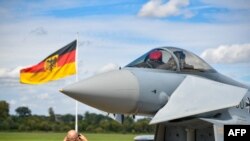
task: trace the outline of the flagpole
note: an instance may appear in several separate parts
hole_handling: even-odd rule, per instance
[[[75,74],[76,78],[75,76],[75,81],[78,82],[78,45],[79,35],[77,31],[76,45],[76,58],[75,56],[76,64],[76,76]],[[78,132],[78,102],[79,101],[75,100],[75,131]]]

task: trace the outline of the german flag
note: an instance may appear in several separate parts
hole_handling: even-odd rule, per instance
[[[65,77],[69,75],[72,75],[76,73],[76,65],[75,61],[76,47],[77,42],[75,39],[74,41],[53,53],[47,57],[42,61],[36,65],[26,68],[20,70],[20,81],[21,83],[32,84],[40,84],[45,83],[49,81],[56,80]]]

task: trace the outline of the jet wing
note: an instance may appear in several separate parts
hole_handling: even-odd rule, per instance
[[[238,105],[244,96],[247,93],[247,89],[230,85],[198,77],[188,75],[173,93],[170,98],[166,105],[158,111],[149,124],[154,124],[187,117],[204,113],[210,112],[227,108],[232,107]]]

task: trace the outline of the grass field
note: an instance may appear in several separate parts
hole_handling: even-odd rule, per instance
[[[40,132],[42,133],[32,132],[22,133],[4,132],[0,132],[0,141],[63,141],[63,139],[66,134],[67,133],[48,133]],[[91,134],[88,133],[84,134],[88,139],[88,141],[133,141],[133,138],[137,135],[131,134]]]

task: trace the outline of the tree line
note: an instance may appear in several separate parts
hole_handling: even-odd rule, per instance
[[[16,115],[9,115],[9,104],[5,101],[0,101],[0,131],[42,131],[51,132],[49,131],[56,132],[65,132],[71,129],[74,129],[75,121],[75,115],[69,114],[62,115],[60,114],[55,114],[53,108],[48,108],[48,116],[42,115],[32,115],[32,111],[28,107],[22,106],[15,109]],[[121,124],[107,116],[100,114],[86,112],[83,114],[78,114],[78,127],[80,132],[103,133],[154,133],[154,126],[151,126],[148,124],[150,120],[149,118],[140,119],[136,121],[131,117],[125,117],[123,124]]]

